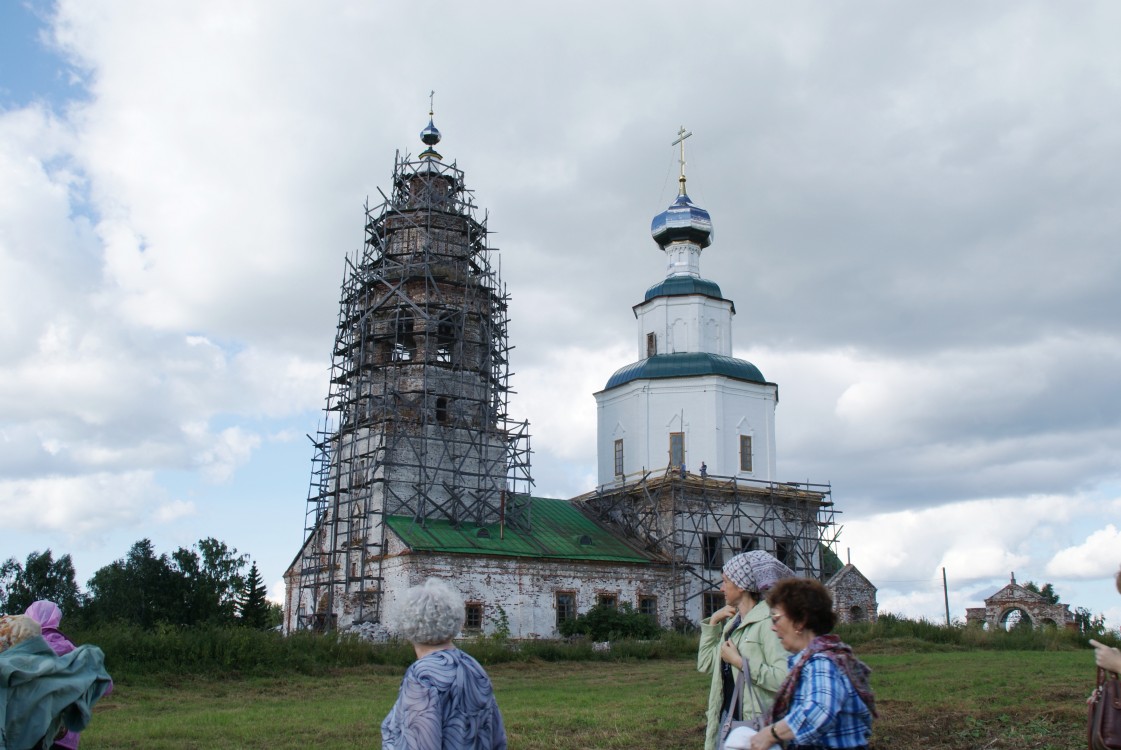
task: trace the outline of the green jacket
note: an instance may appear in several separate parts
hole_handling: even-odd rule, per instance
[[[750,610],[734,631],[729,634],[723,632],[731,623],[731,618],[716,625],[711,624],[709,619],[702,620],[697,666],[698,671],[711,673],[710,691],[706,716],[707,723],[705,750],[716,750],[720,719],[720,710],[723,696],[720,672],[720,646],[723,640],[730,639],[749,662],[751,679],[765,706],[769,708],[779,687],[787,675],[787,654],[771,627],[769,606],[764,600]],[[733,665],[732,678],[738,678],[740,670]],[[754,717],[749,705],[745,720]]]

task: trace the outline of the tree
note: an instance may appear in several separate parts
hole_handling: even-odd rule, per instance
[[[236,623],[238,600],[246,583],[241,571],[248,560],[248,555],[237,555],[237,550],[214,538],[207,538],[200,541],[190,549],[180,548],[171,556],[180,578],[177,591],[181,607],[176,621],[185,625],[205,623],[226,625]]]
[[[160,622],[178,622],[181,610],[179,604],[181,588],[177,573],[166,555],[156,556],[151,540],[145,538],[135,543],[123,560],[118,560],[96,571],[88,583],[90,593],[89,616],[92,621],[101,622],[125,621],[148,629]]]
[[[1038,587],[1034,582],[1029,581],[1022,585],[1026,589],[1042,596],[1047,603],[1053,605],[1058,604],[1060,600],[1059,596],[1055,591],[1051,583],[1045,583],[1042,587]]]
[[[271,617],[270,606],[267,600],[267,589],[262,580],[257,567],[255,560],[252,565],[238,604],[241,625],[261,630],[268,628]]]
[[[1092,615],[1091,611],[1083,607],[1077,607],[1074,612],[1075,624],[1079,633],[1085,636],[1102,635],[1105,631],[1105,620],[1104,616],[1100,614],[1096,616]]]
[[[36,551],[29,554],[24,565],[20,565],[15,558],[10,558],[0,566],[0,613],[20,614],[35,601],[46,600],[55,602],[65,614],[78,615],[82,601],[76,581],[74,567],[68,554],[54,561],[51,549],[41,553]]]

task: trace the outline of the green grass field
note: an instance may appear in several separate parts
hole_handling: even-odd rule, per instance
[[[232,679],[144,677],[123,681],[96,706],[93,722],[81,740],[83,749],[140,748],[151,750],[234,748],[286,749],[380,747],[379,724],[394,702],[403,667],[373,665],[335,670],[328,674]],[[875,726],[873,746],[880,750],[1070,749],[1084,747],[1085,701],[1094,681],[1093,657],[1088,651],[959,651],[939,653],[861,654],[874,671],[873,680],[881,715]],[[641,661],[550,662],[536,661],[488,665],[507,727],[511,749],[646,748],[699,750],[703,745],[703,715],[709,677],[696,672],[692,659],[656,659]]]

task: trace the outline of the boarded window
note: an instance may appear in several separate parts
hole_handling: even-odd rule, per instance
[[[654,357],[657,353],[657,341],[656,334],[652,332],[649,332],[646,337],[646,346],[647,350],[646,357]]]
[[[721,569],[723,565],[722,556],[722,551],[721,536],[716,534],[707,534],[702,537],[702,559],[703,567],[710,569]]]
[[[652,617],[656,619],[657,613],[657,597],[646,595],[640,595],[638,598],[638,611],[642,614]]]
[[[684,463],[684,432],[672,432],[669,436],[669,462],[671,467],[681,467]]]
[[[624,476],[624,462],[623,439],[618,439],[614,441],[614,474],[617,476]]]
[[[740,470],[744,472],[749,472],[753,471],[752,452],[752,437],[747,435],[740,435]]]
[[[614,609],[617,608],[618,598],[616,594],[608,593],[597,594],[597,606]]]
[[[564,621],[572,620],[576,618],[576,596],[574,592],[568,591],[556,592],[555,598],[556,616],[557,627]]]
[[[483,609],[483,604],[476,602],[470,602],[465,605],[465,615],[464,630],[480,631],[482,627]]]
[[[723,594],[718,591],[709,591],[702,594],[702,618],[708,618],[725,605],[725,600]]]

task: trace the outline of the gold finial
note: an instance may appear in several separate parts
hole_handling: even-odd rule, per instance
[[[686,182],[685,169],[685,152],[684,141],[693,134],[685,130],[684,126],[680,126],[678,133],[678,138],[670,145],[676,145],[680,144],[680,152],[679,163],[680,167],[679,186],[679,195],[685,196],[686,192],[685,187]]]
[[[430,111],[429,113],[431,119],[434,113],[433,101],[434,97],[434,90],[430,90]]]

